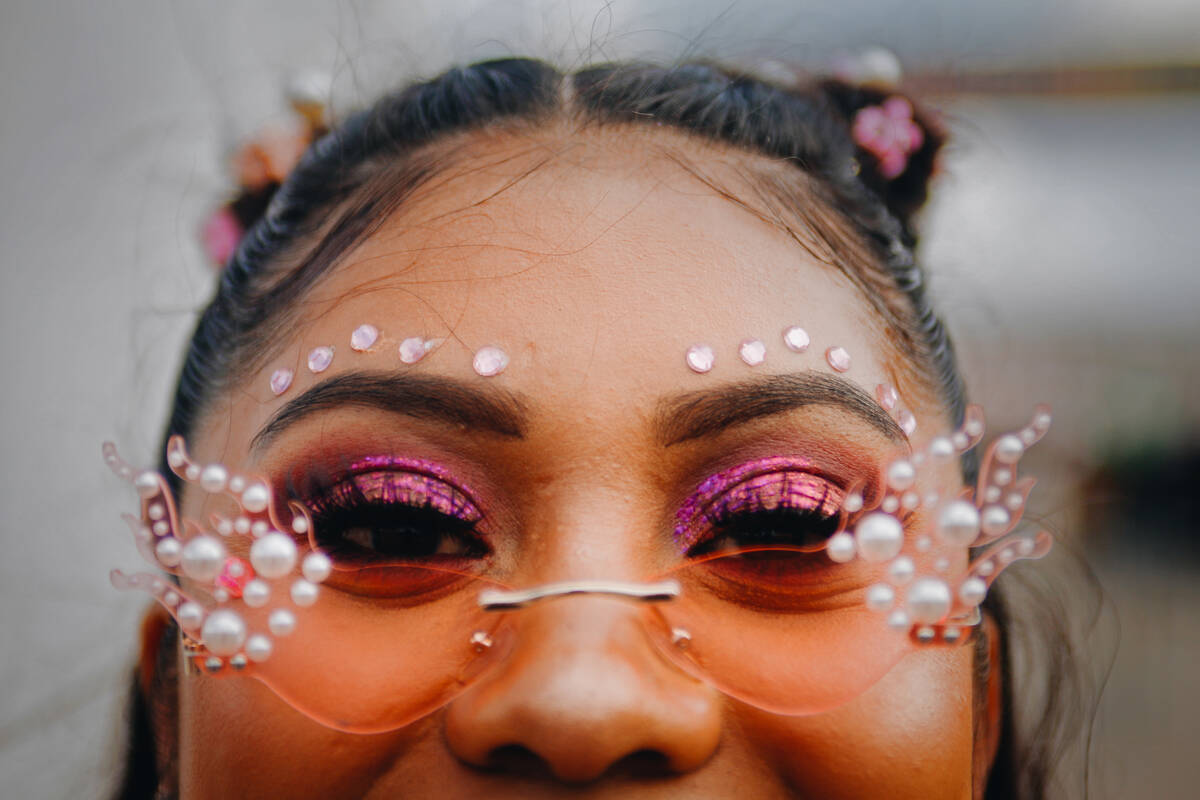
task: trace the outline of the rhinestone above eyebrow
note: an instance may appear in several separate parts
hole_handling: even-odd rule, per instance
[[[802,353],[809,347],[811,340],[808,334],[802,327],[797,326],[793,326],[784,330],[783,337],[785,345],[791,350],[795,352]]]
[[[403,340],[400,344],[398,350],[399,357],[402,363],[409,364],[414,364],[421,360],[429,350],[429,344],[422,337],[411,337]]]
[[[843,347],[837,346],[832,346],[826,350],[825,356],[827,362],[831,368],[838,372],[845,372],[849,370],[850,366],[850,355]]]
[[[363,324],[356,328],[353,332],[350,339],[350,344],[352,349],[358,352],[368,351],[375,344],[379,337],[379,331],[375,326],[368,324]]]
[[[765,360],[766,350],[765,344],[761,340],[755,339],[747,339],[742,341],[739,347],[739,354],[741,358],[747,365],[754,366],[761,364]]]
[[[313,349],[309,354],[307,360],[308,369],[315,374],[325,371],[332,363],[334,352],[332,347],[324,346]]]
[[[473,367],[477,374],[486,377],[498,375],[506,368],[509,362],[509,356],[501,349],[494,346],[486,346],[479,349],[476,353],[473,360]]]
[[[712,348],[707,345],[697,344],[689,348],[686,354],[685,359],[687,366],[695,372],[700,373],[705,373],[710,371],[714,367],[715,357]]]
[[[274,371],[270,379],[270,387],[273,394],[278,396],[285,392],[290,386],[294,377],[294,373],[290,369],[282,368]]]

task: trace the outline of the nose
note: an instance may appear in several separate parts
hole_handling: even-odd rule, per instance
[[[659,655],[639,619],[640,609],[631,603],[607,597],[563,597],[518,612],[509,620],[515,640],[508,656],[451,703],[445,717],[445,733],[450,748],[459,759],[476,766],[518,772],[548,772],[564,782],[587,782],[623,768],[665,776],[690,772],[704,764],[716,749],[721,731],[721,699],[714,690],[677,670]]]

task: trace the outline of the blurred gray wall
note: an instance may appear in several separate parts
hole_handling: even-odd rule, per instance
[[[435,2],[40,2],[8,2],[0,10],[0,316],[4,416],[0,522],[0,784],[8,797],[75,797],[100,795],[113,778],[120,736],[120,712],[142,599],[112,592],[106,571],[140,562],[118,517],[131,500],[101,465],[99,442],[115,438],[132,461],[150,462],[183,339],[212,282],[195,243],[198,221],[227,188],[221,160],[233,142],[283,113],[279,81],[292,69],[318,67],[335,75],[334,105],[347,108],[404,77],[433,74],[450,63],[514,52],[550,57],[568,64],[599,58],[711,54],[745,61],[820,65],[839,48],[882,43],[898,53],[909,69],[950,71],[1196,61],[1200,51],[1200,5],[1186,0],[972,3],[952,0],[813,2],[463,2],[450,13]],[[975,395],[1014,423],[1035,398],[1054,402],[1058,420],[1042,461],[1053,480],[1041,507],[1085,549],[1074,482],[1117,443],[1194,441],[1200,428],[1199,267],[1195,244],[1200,195],[1200,94],[1111,97],[937,97],[957,132],[940,190],[926,220],[926,259],[963,351]],[[1096,561],[1125,632],[1093,747],[1094,797],[1168,797],[1200,782],[1195,759],[1200,604],[1194,567],[1165,560],[1133,570],[1101,557]]]

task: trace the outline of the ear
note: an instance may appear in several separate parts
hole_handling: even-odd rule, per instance
[[[148,608],[141,621],[139,636],[138,676],[140,688],[144,697],[151,697],[157,669],[162,660],[160,649],[168,645],[165,634],[171,622],[170,617],[162,607],[156,603]]]
[[[977,688],[981,695],[976,702],[977,714],[974,765],[974,796],[982,799],[995,760],[1003,731],[1004,707],[1004,672],[1003,641],[1000,630],[993,617],[985,612],[982,622],[982,632],[986,645],[977,652],[977,658],[982,661],[986,659],[985,664],[976,664],[981,673],[986,670],[982,685]]]

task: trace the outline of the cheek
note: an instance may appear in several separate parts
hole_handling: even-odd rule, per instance
[[[427,733],[428,721],[387,734],[367,736],[347,734],[320,726],[276,697],[267,687],[254,679],[197,679],[184,677],[180,685],[180,796],[192,798],[260,797],[362,797],[393,762],[413,750]]]
[[[761,753],[799,796],[834,799],[871,797],[906,798],[970,798],[974,720],[972,648],[963,646],[950,651],[919,652],[908,657],[866,693],[842,707],[820,715],[788,718],[764,713],[744,706],[737,712],[749,746]]]

